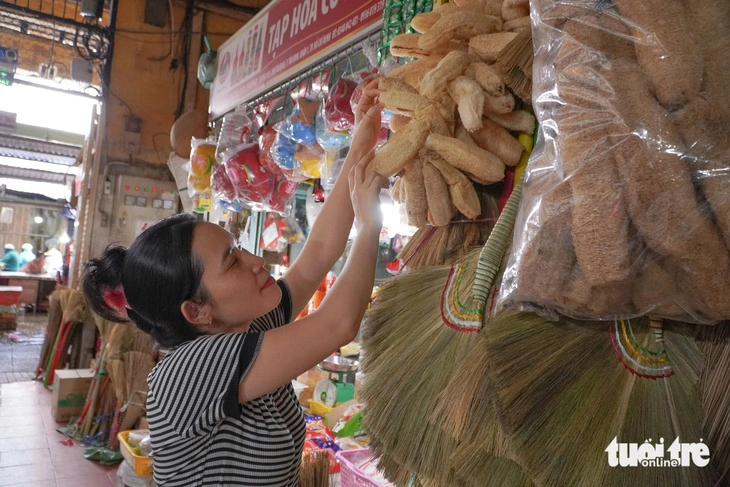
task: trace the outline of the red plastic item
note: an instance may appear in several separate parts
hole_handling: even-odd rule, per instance
[[[271,149],[276,139],[277,133],[272,126],[265,126],[261,131],[259,139],[260,151],[259,160],[261,165],[268,171],[274,174],[282,174],[280,167],[275,162],[271,154]]]
[[[224,162],[229,178],[239,197],[246,202],[268,205],[274,186],[275,176],[262,167],[258,158],[259,149],[257,144],[241,145],[239,150],[231,150],[226,153]]]
[[[275,182],[275,187],[269,204],[270,208],[270,211],[281,213],[285,211],[286,204],[296,192],[298,186],[298,182],[287,179],[285,176],[281,175],[276,177]]]
[[[211,189],[214,193],[219,195],[223,199],[227,201],[232,201],[236,196],[236,192],[226,170],[226,165],[219,164],[213,167],[211,178]]]
[[[326,128],[331,131],[349,131],[354,127],[355,117],[350,104],[350,100],[358,84],[351,80],[340,78],[335,83],[325,101],[324,117]]]

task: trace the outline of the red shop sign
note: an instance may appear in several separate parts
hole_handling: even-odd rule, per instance
[[[279,0],[271,3],[221,46],[218,52],[218,65],[217,74],[211,89],[210,100],[211,118],[218,118],[238,105],[254,98],[358,38],[366,36],[380,28],[385,0]]]

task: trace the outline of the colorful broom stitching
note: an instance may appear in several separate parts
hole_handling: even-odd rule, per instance
[[[624,367],[633,374],[643,378],[654,379],[665,378],[671,376],[673,372],[665,349],[655,352],[643,347],[637,339],[629,321],[617,320],[609,327],[610,337],[614,352]],[[663,345],[663,335],[660,322],[658,327],[655,321],[651,321],[650,329],[656,343]]]
[[[519,180],[512,192],[486,243],[482,248],[478,258],[475,277],[471,289],[471,304],[467,306],[459,291],[464,268],[469,263],[453,264],[442,296],[441,311],[443,322],[451,328],[461,332],[477,332],[481,330],[487,301],[495,279],[500,270],[504,254],[510,241],[520,199],[523,180]]]

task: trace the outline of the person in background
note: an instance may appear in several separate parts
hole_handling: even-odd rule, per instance
[[[29,243],[24,243],[21,247],[22,250],[20,254],[20,267],[24,266],[27,263],[32,261],[36,259],[36,256],[33,251],[33,245]]]
[[[109,247],[101,258],[90,260],[84,271],[83,290],[90,308],[110,321],[130,321],[170,350],[148,376],[147,416],[150,430],[155,483],[168,487],[217,486],[240,486],[297,487],[305,434],[304,416],[291,382],[355,338],[372,292],[382,219],[379,194],[386,180],[373,171],[366,172],[380,131],[382,104],[375,103],[379,93],[376,82],[367,86],[355,114],[357,124],[342,172],[324,204],[302,250],[283,277],[275,282],[262,258],[239,248],[234,236],[216,224],[199,221],[191,214],[181,214],[166,218],[141,233],[129,248]],[[357,232],[344,268],[317,310],[305,317],[294,321],[344,250],[354,221]]]
[[[45,274],[45,256],[42,252],[33,260],[28,262],[21,266],[19,270],[28,274]]]
[[[4,245],[4,255],[0,262],[5,265],[3,270],[10,272],[18,272],[20,265],[20,256],[15,249],[14,245],[9,243]]]

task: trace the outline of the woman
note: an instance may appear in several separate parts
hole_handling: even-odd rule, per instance
[[[150,372],[147,405],[154,462],[154,478],[159,486],[297,486],[305,430],[302,414],[290,381],[314,366],[355,337],[372,291],[379,235],[382,223],[378,196],[384,180],[373,172],[365,174],[379,131],[382,105],[374,103],[378,93],[377,82],[368,86],[356,112],[356,131],[340,177],[322,208],[301,253],[282,280],[273,281],[261,258],[236,248],[234,236],[213,223],[197,222],[192,215],[176,215],[160,222],[143,232],[128,249],[113,247],[86,265],[83,288],[91,307],[104,318],[117,321],[129,319],[172,351]],[[290,323],[303,309],[328,271],[342,255],[354,218],[357,230],[348,260],[333,288],[315,313]]]

